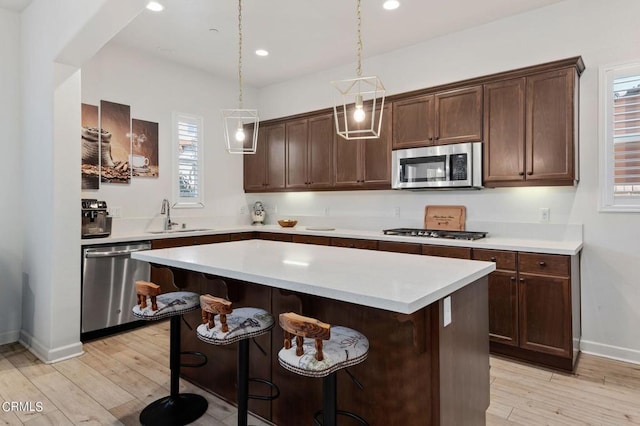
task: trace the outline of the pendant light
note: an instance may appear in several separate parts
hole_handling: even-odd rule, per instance
[[[257,110],[253,109],[243,109],[243,91],[242,68],[242,0],[238,0],[238,39],[239,43],[238,56],[239,105],[237,109],[226,109],[222,111],[224,124],[224,136],[226,149],[229,153],[236,154],[253,154],[256,152],[258,133],[259,120]]]
[[[362,49],[363,45],[361,35],[361,0],[357,0],[357,61],[356,78],[336,81],[332,81],[332,85],[336,88],[334,107],[334,115],[337,134],[347,140],[370,139],[379,138],[380,134],[385,96],[385,89],[381,81],[377,76],[367,77],[362,77]]]

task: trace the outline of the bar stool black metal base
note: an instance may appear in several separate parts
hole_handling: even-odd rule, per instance
[[[316,426],[337,426],[337,416],[340,415],[350,417],[363,425],[368,426],[368,422],[363,418],[356,414],[351,412],[337,409],[337,372],[334,372],[323,378],[323,409],[315,413],[313,419],[313,424]]]
[[[160,426],[179,426],[191,423],[200,417],[206,412],[208,405],[207,400],[200,395],[188,393],[182,393],[175,396],[167,396],[157,400],[145,407],[141,413],[139,418],[141,425]]]

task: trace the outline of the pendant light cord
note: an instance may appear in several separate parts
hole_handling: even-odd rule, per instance
[[[361,0],[357,0],[357,73],[357,77],[362,77],[362,62],[361,58],[363,45],[362,41],[361,32]]]
[[[242,0],[238,0],[238,38],[239,42],[238,53],[238,71],[239,93],[239,109],[243,109],[243,91],[242,68],[242,47],[243,43],[242,32]]]

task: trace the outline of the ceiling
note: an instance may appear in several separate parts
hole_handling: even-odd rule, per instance
[[[243,76],[245,83],[259,88],[323,70],[340,66],[353,65],[353,74],[342,76],[346,78],[355,76],[356,46],[356,0],[243,0]],[[234,0],[157,0],[165,6],[165,10],[158,13],[145,10],[113,39],[112,43],[147,52],[165,59],[203,70],[224,78],[237,79],[238,35],[238,2]],[[362,19],[363,59],[444,35],[559,2],[564,0],[400,0],[400,8],[389,12],[382,8],[383,0],[363,0],[362,5]],[[32,0],[0,0],[0,8],[20,11]],[[271,55],[259,58],[254,53],[257,48],[267,49]],[[375,74],[375,70],[363,68],[363,75]]]

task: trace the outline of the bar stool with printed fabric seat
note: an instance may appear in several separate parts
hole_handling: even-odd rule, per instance
[[[233,309],[230,301],[207,294],[200,296],[200,306],[202,310],[202,324],[197,327],[197,337],[203,341],[215,345],[226,345],[238,342],[237,393],[238,417],[237,426],[246,426],[248,421],[248,399],[272,400],[278,397],[280,392],[277,386],[268,380],[253,378],[249,378],[249,340],[269,332],[275,326],[275,320],[269,312],[259,308],[245,307]],[[249,395],[249,382],[257,382],[269,386],[272,390],[271,395]]]
[[[179,380],[181,363],[180,340],[180,320],[183,314],[197,310],[199,306],[199,295],[193,292],[179,291],[160,294],[160,286],[146,281],[136,281],[136,288],[138,304],[133,307],[133,315],[138,318],[152,321],[170,317],[170,395],[159,399],[146,406],[142,411],[139,418],[141,424],[154,426],[165,425],[172,426],[185,425],[194,421],[203,415],[207,411],[208,403],[204,397],[196,394],[179,392]],[[206,357],[199,353],[189,353],[204,357],[204,362],[193,364],[183,364],[183,366],[198,367],[206,364]]]
[[[305,317],[291,312],[279,314],[279,323],[284,331],[284,347],[278,352],[278,359],[281,366],[292,372],[303,376],[323,378],[323,407],[321,411],[314,413],[314,425],[331,426],[336,426],[338,415],[348,416],[364,425],[369,425],[366,420],[354,413],[337,409],[337,383],[336,376],[338,371],[363,362],[368,356],[369,343],[367,338],[362,334],[350,328],[339,326],[334,326],[321,322],[314,318]],[[295,336],[295,348],[291,342],[291,336]],[[362,386],[349,374],[358,387]]]

